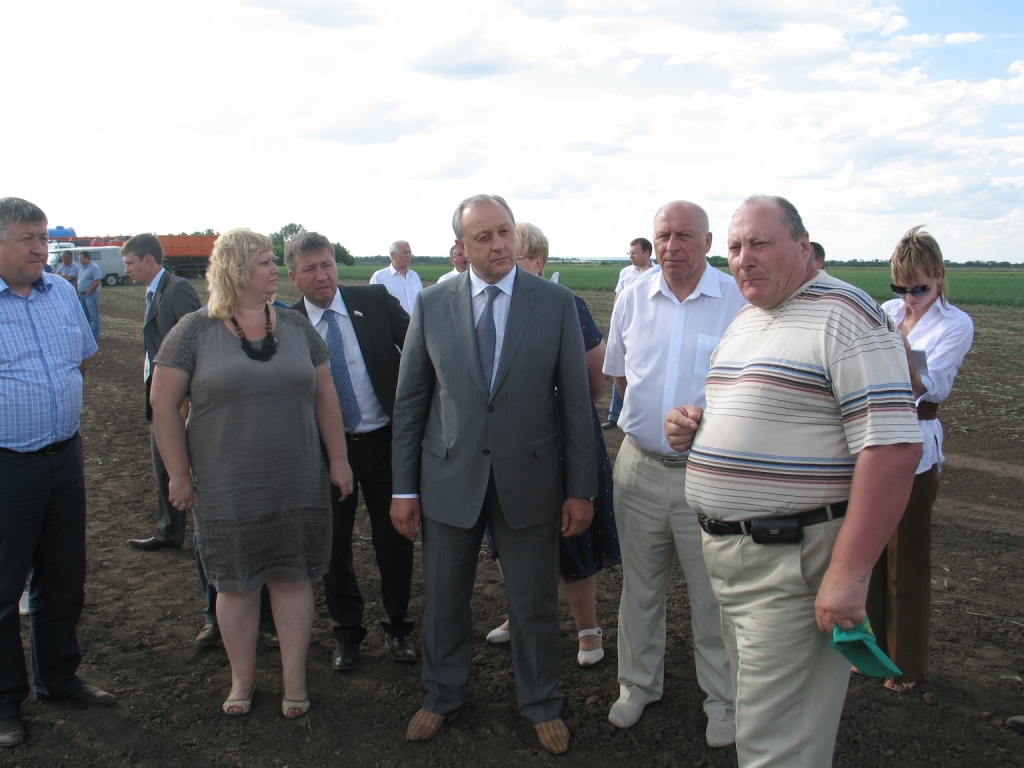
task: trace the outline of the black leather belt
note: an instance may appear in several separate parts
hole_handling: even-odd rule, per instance
[[[0,447],[0,451],[7,453],[12,453],[20,455],[50,455],[55,454],[61,451],[75,440],[78,435],[77,431],[72,437],[62,441],[55,442],[34,451],[18,451],[11,449]]]
[[[698,512],[698,520],[702,529],[709,534],[715,536],[738,535],[751,535],[751,524],[759,520],[765,522],[778,522],[795,520],[801,528],[844,517],[847,511],[848,501],[824,506],[795,515],[783,517],[772,517],[736,522],[731,522],[716,520]]]
[[[346,433],[346,439],[354,441],[361,441],[383,436],[391,431],[391,423],[372,431],[363,433]]]

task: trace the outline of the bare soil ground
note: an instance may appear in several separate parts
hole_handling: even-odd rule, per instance
[[[190,543],[182,551],[137,552],[126,547],[127,538],[151,535],[155,521],[155,491],[143,405],[141,325],[144,289],[127,285],[103,289],[101,350],[89,365],[82,424],[89,496],[87,601],[79,630],[84,653],[81,675],[120,697],[118,706],[101,712],[29,700],[22,711],[29,735],[26,745],[0,751],[0,766],[359,766],[505,766],[556,763],[567,766],[735,766],[734,750],[707,750],[703,738],[705,721],[694,673],[685,585],[679,572],[670,587],[666,693],[630,732],[615,732],[605,717],[616,696],[616,622],[621,571],[612,568],[599,574],[598,612],[608,657],[595,668],[584,670],[575,663],[575,633],[567,605],[562,610],[564,716],[574,736],[569,754],[555,759],[540,750],[530,727],[517,713],[509,648],[486,645],[483,635],[504,618],[503,588],[497,570],[482,550],[475,593],[474,628],[478,640],[469,702],[430,744],[406,744],[404,726],[421,702],[420,665],[398,665],[387,656],[375,621],[382,612],[366,516],[356,521],[357,566],[367,601],[366,622],[370,630],[357,671],[338,675],[328,666],[332,643],[321,588],[308,669],[313,708],[307,718],[288,722],[280,716],[279,653],[260,644],[254,711],[246,718],[226,719],[219,708],[229,686],[229,667],[222,649],[198,650],[192,642],[202,625],[202,601]],[[851,683],[836,747],[837,766],[1024,766],[1024,736],[1005,727],[1005,717],[1024,713],[1024,606],[1024,517],[1022,505],[1024,309],[970,307],[978,329],[975,346],[943,411],[949,457],[934,523],[934,602],[930,675],[912,692],[901,695],[883,690],[878,681],[855,676]],[[611,293],[583,293],[600,325],[607,328]],[[422,610],[422,585],[415,583],[412,611]],[[608,436],[613,456],[623,435],[614,429]],[[282,298],[295,301],[289,285]]]

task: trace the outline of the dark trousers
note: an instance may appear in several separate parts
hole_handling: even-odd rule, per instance
[[[422,682],[427,692],[422,706],[432,713],[447,715],[463,706],[470,679],[473,654],[471,597],[485,524],[489,526],[501,555],[510,624],[512,657],[515,674],[519,712],[535,725],[560,716],[562,699],[559,689],[561,658],[558,593],[558,545],[560,517],[553,513],[551,522],[520,529],[511,528],[503,515],[492,475],[479,519],[472,528],[462,529],[422,517],[423,539],[422,550],[426,603],[422,623]]]
[[[216,604],[218,593],[216,587],[208,580],[202,560],[197,535],[194,531],[193,538],[193,543],[197,569],[201,584],[207,603],[203,610],[206,625],[217,625]],[[259,632],[276,632],[276,627],[273,618],[268,587],[264,585],[261,590],[260,617]]]
[[[415,624],[408,615],[413,565],[413,544],[394,529],[390,516],[392,487],[391,446],[391,427],[387,426],[363,436],[347,435],[348,460],[354,475],[354,492],[339,502],[339,489],[332,485],[333,538],[330,571],[323,579],[328,610],[336,625],[333,629],[334,638],[340,642],[361,642],[367,633],[362,624],[364,604],[353,565],[352,537],[359,490],[362,494],[369,515],[374,549],[381,582],[381,593],[385,616],[380,622],[388,636],[409,636]]]
[[[872,572],[866,604],[867,613],[880,648],[886,652],[904,674],[895,678],[896,682],[915,682],[923,678],[927,671],[929,632],[931,608],[931,517],[940,482],[937,465],[933,465],[928,471],[916,475],[908,504],[898,527],[882,553]]]
[[[81,439],[76,436],[62,451],[49,455],[0,452],[0,719],[18,716],[21,703],[28,697],[29,685],[21,638],[18,604],[30,570],[30,609],[32,668],[35,694],[40,697],[62,697],[74,692],[83,682],[75,675],[82,659],[75,629],[84,605],[86,493]]]
[[[185,512],[175,508],[169,501],[169,476],[158,450],[155,435],[151,429],[151,439],[152,461],[158,487],[158,519],[157,531],[154,538],[164,542],[167,547],[182,548],[184,540],[186,527]]]

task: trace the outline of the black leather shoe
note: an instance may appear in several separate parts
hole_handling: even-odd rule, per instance
[[[416,662],[416,652],[412,644],[407,636],[398,636],[392,637],[385,635],[385,646],[389,649],[391,657],[395,660],[402,662]]]
[[[603,430],[607,430],[617,426],[617,422],[615,421],[607,420],[600,425]]]
[[[208,624],[200,631],[195,640],[196,647],[216,647],[221,645],[221,633],[217,624]]]
[[[356,665],[359,658],[360,650],[360,644],[355,642],[337,642],[335,650],[332,654],[331,659],[331,665],[334,670],[339,671],[351,671]]]
[[[132,539],[128,540],[128,545],[133,548],[142,551],[155,551],[165,546],[164,540],[158,539],[154,536],[146,539]]]
[[[62,700],[70,701],[80,706],[90,707],[99,706],[112,706],[118,702],[115,696],[95,686],[89,684],[83,683],[82,687],[73,693],[58,698]]]
[[[0,719],[0,747],[13,747],[22,743],[26,740],[26,733],[24,727],[17,716],[12,718]]]

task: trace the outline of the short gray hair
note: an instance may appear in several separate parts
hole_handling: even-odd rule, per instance
[[[405,245],[409,246],[411,251],[411,246],[408,241],[402,240],[397,240],[390,245],[389,250],[389,255],[394,254],[398,249],[400,245]]]
[[[465,199],[458,205],[453,216],[452,225],[457,240],[462,241],[463,235],[462,230],[461,217],[465,208],[475,205],[485,203],[493,203],[502,206],[508,213],[513,225],[515,224],[514,216],[507,202],[500,195],[478,194]]]
[[[47,218],[44,212],[36,205],[23,199],[15,197],[0,198],[0,241],[6,241],[8,227],[15,223],[28,223],[33,224],[46,222]]]
[[[300,230],[285,244],[284,253],[284,261],[289,271],[294,273],[296,257],[300,254],[316,252],[326,249],[334,256],[334,247],[325,236],[315,232]]]
[[[780,208],[782,215],[782,220],[789,231],[794,241],[798,241],[803,236],[808,234],[799,213],[794,205],[784,197],[767,195],[752,195],[744,200],[743,206],[755,202],[766,200],[775,202]]]

